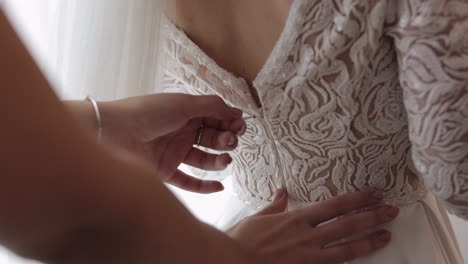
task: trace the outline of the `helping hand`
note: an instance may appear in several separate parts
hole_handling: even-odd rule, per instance
[[[399,209],[391,206],[378,206],[384,194],[378,190],[372,190],[347,194],[298,210],[285,212],[289,195],[283,190],[279,190],[276,194],[273,202],[268,206],[258,213],[245,219],[229,230],[227,232],[231,237],[255,251],[261,253],[262,258],[270,259],[269,263],[290,263],[295,264],[303,263],[334,264],[341,263],[365,256],[382,248],[388,244],[391,238],[391,233],[382,229],[371,232],[383,224],[393,221],[399,213]]]
[[[222,184],[217,181],[204,181],[188,175],[178,169],[182,163],[205,170],[216,171],[225,169],[232,161],[231,157],[227,154],[213,154],[205,152],[194,146],[200,142],[200,146],[219,151],[230,151],[236,147],[238,141],[237,136],[245,132],[246,125],[242,118],[242,112],[238,109],[229,107],[221,98],[214,96],[194,96],[182,94],[156,94],[109,102],[103,102],[99,104],[102,117],[102,129],[104,138],[111,142],[116,144],[131,152],[139,155],[149,162],[155,170],[169,183],[177,187],[190,191],[201,193],[210,193],[223,190]]]

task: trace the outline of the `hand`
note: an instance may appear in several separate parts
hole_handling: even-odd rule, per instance
[[[226,151],[233,150],[237,145],[237,135],[245,132],[245,123],[242,119],[242,111],[229,107],[217,96],[193,96],[182,94],[155,94],[146,96],[130,98],[118,101],[99,103],[102,117],[103,133],[104,138],[122,147],[131,152],[139,155],[150,162],[155,171],[169,183],[185,190],[202,193],[221,191],[223,187],[219,181],[204,181],[188,175],[177,169],[181,162],[205,170],[223,170],[233,161],[228,154],[209,154],[193,146],[198,142],[201,125],[205,126],[201,136],[200,146],[220,151]]]
[[[266,258],[271,258],[271,263],[309,263],[324,264],[343,263],[369,254],[387,245],[391,238],[391,232],[380,230],[360,238],[343,242],[343,239],[359,234],[395,219],[399,212],[398,208],[387,206],[375,207],[381,201],[383,193],[377,190],[346,194],[306,208],[284,213],[287,205],[287,193],[283,190],[279,190],[271,204],[255,215],[247,218],[234,227],[227,231],[228,235],[250,248],[257,250]],[[327,222],[336,218],[335,221]],[[373,209],[364,208],[374,207]]]

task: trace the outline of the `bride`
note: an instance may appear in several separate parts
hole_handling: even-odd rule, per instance
[[[111,86],[108,81],[113,77],[118,83],[128,81],[136,86],[126,91],[133,94],[141,92],[138,88],[154,86],[155,74],[152,67],[144,62],[157,62],[157,56],[148,56],[156,53],[157,47],[147,44],[143,45],[148,49],[134,49],[143,41],[152,40],[151,44],[156,44],[158,26],[155,17],[150,16],[156,1],[142,1],[134,4],[126,1],[113,0],[89,1],[80,0],[78,4],[72,0],[57,2],[55,7],[48,2],[41,2],[39,10],[25,8],[25,10],[58,12],[58,19],[64,19],[63,23],[50,23],[59,29],[49,28],[45,38],[51,53],[55,53],[56,64],[52,64],[52,71],[58,73],[58,80],[64,82],[64,86],[81,86],[82,91],[90,88],[89,93],[96,90],[109,97],[124,95],[124,86]],[[278,230],[286,230],[285,234],[293,241],[301,241],[298,248],[307,247],[307,250],[296,251],[292,249],[285,253],[300,262],[304,254],[308,256],[312,255],[317,262],[341,262],[345,259],[355,258],[386,245],[390,238],[390,232],[372,230],[370,235],[354,241],[324,246],[330,242],[338,240],[345,234],[349,235],[354,230],[361,230],[372,223],[381,223],[391,221],[398,213],[398,209],[391,206],[380,207],[347,216],[331,223],[322,225],[306,221],[300,221],[306,209],[280,214],[286,206],[288,196],[284,191],[277,193],[277,199],[256,216],[242,223],[229,233],[234,237],[246,236],[247,241],[240,241],[247,246],[255,246],[256,251],[261,252],[263,246],[268,251],[274,249],[265,244],[278,238]],[[70,102],[70,107],[87,108],[87,113],[78,114],[89,126],[96,130],[96,120],[104,126],[98,125],[98,134],[111,139],[116,139],[110,135],[125,135],[127,140],[117,137],[119,143],[131,141],[130,150],[135,151],[131,147],[147,145],[147,133],[140,134],[130,123],[147,129],[148,121],[155,120],[162,122],[160,118],[143,121],[137,111],[127,111],[136,122],[121,122],[129,119],[113,119],[111,112],[119,113],[128,108],[109,103],[99,103],[103,116],[99,114],[98,106],[93,102],[97,117],[91,117],[91,104],[84,102]],[[341,212],[357,197],[366,204],[384,198],[380,189],[375,192],[354,193],[343,197],[323,202],[333,211]],[[224,149],[228,138],[217,137],[216,131],[209,128],[210,124],[216,124],[207,119],[205,128],[199,131],[198,141],[201,145],[220,144],[215,148]],[[202,183],[176,172],[168,181],[174,184],[183,183],[180,187],[188,188],[187,183]],[[319,219],[336,217],[314,205],[314,211],[320,215]],[[6,30],[9,35],[15,35],[2,15],[2,35]],[[285,239],[278,239],[282,243],[278,250],[283,251],[279,259],[285,256],[283,247],[291,248],[294,243],[285,243]],[[110,128],[115,126],[131,133],[110,133]],[[143,98],[139,96],[142,100],[130,100],[132,106],[142,106]],[[8,41],[3,46],[21,47],[21,43]],[[43,23],[50,18],[57,18],[57,13],[49,16],[44,16],[38,21]],[[14,261],[7,254],[4,258],[0,253],[1,263]],[[305,237],[290,232],[298,227],[303,228],[298,234],[310,234]],[[304,239],[308,240],[313,232],[314,245],[304,244]],[[261,231],[258,226],[274,235],[268,239]],[[150,109],[158,105],[156,101],[149,102],[145,99]],[[7,47],[7,53],[17,55],[16,49]],[[274,221],[283,219],[287,217],[276,229]],[[188,164],[197,164],[198,159],[192,160],[186,157]],[[213,157],[228,157],[228,155],[208,155],[213,163]],[[219,187],[204,181],[205,187]],[[263,221],[269,221],[270,225],[260,225]],[[212,163],[211,168],[219,168],[218,164]],[[103,37],[109,38],[112,42],[102,41]],[[12,3],[18,4],[21,0],[16,0]],[[45,31],[38,30],[40,36]],[[229,142],[230,149],[235,146]],[[200,192],[206,188],[197,188]],[[348,228],[340,228],[346,224]],[[128,11],[124,6],[131,7]],[[126,27],[129,31],[121,30]],[[190,102],[199,105],[196,101]],[[46,61],[46,66],[51,64]],[[116,90],[112,95],[112,89]]]
[[[290,195],[289,210],[371,186],[385,189],[387,202],[401,207],[401,213],[395,223],[386,227],[393,232],[392,242],[386,249],[354,263],[463,263],[444,211],[426,189],[435,194],[446,208],[463,217],[467,218],[466,150],[467,118],[466,57],[466,5],[459,1],[434,0],[427,2],[412,0],[344,1],[288,0],[248,1],[207,1],[179,0],[164,28],[168,37],[165,84],[168,89],[195,94],[217,94],[246,112],[249,127],[233,157],[233,165],[230,172],[237,197],[233,198],[220,225],[227,228],[268,202],[277,187],[286,187]],[[74,1],[59,1],[61,9],[46,8],[42,1],[40,10],[59,14],[61,19],[74,16],[84,16],[83,23],[61,23],[49,32],[57,41],[43,49],[43,53],[66,54],[70,57],[57,56],[51,66],[60,73],[55,80],[74,92],[73,97],[93,96],[98,99],[112,99],[151,92],[159,78],[149,65],[159,60],[154,48],[157,39],[158,23],[151,15],[152,1],[135,1],[127,11],[128,0],[113,0],[112,12],[99,12],[110,7],[103,1],[86,1],[74,7]],[[97,46],[79,46],[89,37],[107,41]],[[106,14],[108,23],[95,26],[97,14]],[[92,66],[103,61],[108,64],[105,71]],[[124,11],[128,12],[127,20],[117,19]],[[119,65],[132,65],[124,70]],[[35,1],[15,0],[14,3]]]
[[[220,226],[227,228],[267,203],[277,188],[286,187],[290,195],[289,209],[298,208],[345,193],[372,187],[384,189],[386,202],[401,207],[401,213],[395,222],[388,227],[394,236],[390,245],[381,251],[351,263],[388,263],[463,264],[462,258],[443,207],[463,218],[468,218],[468,72],[467,64],[468,2],[452,0],[389,0],[367,1],[270,0],[266,1],[237,0],[211,1],[177,0],[164,26],[167,36],[165,86],[169,91],[181,91],[192,94],[215,94],[247,113],[248,130],[240,140],[238,149],[234,151],[231,172],[236,197],[232,198]]]

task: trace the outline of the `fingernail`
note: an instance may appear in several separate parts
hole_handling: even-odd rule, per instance
[[[229,137],[228,146],[233,146],[234,145],[236,141],[234,136],[232,135]]]
[[[247,125],[243,124],[239,132],[240,135],[241,133],[241,135],[245,133],[246,131],[246,126]]]
[[[374,200],[379,200],[383,199],[384,195],[383,191],[378,189],[376,189],[372,191],[371,194],[372,198],[376,199]]]
[[[383,242],[387,242],[390,241],[391,237],[391,233],[385,230],[381,230],[383,231],[379,231],[376,235],[377,239]]]
[[[391,219],[395,218],[399,213],[399,208],[391,206],[386,209],[386,215]]]
[[[286,193],[285,189],[280,189],[278,190],[277,190],[274,197],[275,197],[274,200],[275,201],[277,201],[283,199],[285,197]]]
[[[233,160],[232,161],[232,157],[228,156],[227,160],[226,161],[226,165],[230,165],[231,164]]]
[[[217,185],[217,189],[216,187],[217,191],[223,191],[224,189],[224,188],[223,184],[218,182]]]

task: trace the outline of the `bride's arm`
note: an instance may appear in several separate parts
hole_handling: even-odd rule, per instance
[[[243,253],[235,244],[220,233],[197,222],[154,176],[143,166],[125,157],[118,157],[109,150],[98,146],[71,121],[71,116],[57,99],[39,70],[8,24],[4,15],[0,13],[0,82],[2,93],[0,100],[0,167],[0,242],[22,255],[53,263],[204,263],[208,259],[222,259],[234,263],[243,263]],[[208,253],[206,247],[212,248]]]
[[[412,142],[412,153],[416,168],[423,177],[427,186],[443,203],[451,212],[468,219],[468,33],[468,1],[438,0],[427,2],[402,0],[393,2],[396,15],[392,19],[391,34],[394,38],[397,50],[400,70],[400,81],[404,91],[404,100],[408,114],[410,138]]]

